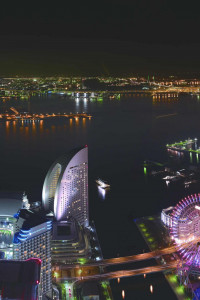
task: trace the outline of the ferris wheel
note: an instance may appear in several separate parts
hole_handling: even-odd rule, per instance
[[[200,194],[195,194],[184,198],[176,205],[171,215],[172,219],[172,224],[170,233],[173,240],[176,246],[181,259],[188,265],[194,267],[200,268]]]

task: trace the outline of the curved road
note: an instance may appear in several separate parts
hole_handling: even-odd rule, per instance
[[[70,280],[87,280],[106,279],[110,279],[126,277],[135,276],[151,273],[160,272],[167,270],[175,269],[179,263],[176,261],[162,266],[155,265],[157,266],[152,266],[138,269],[130,270],[122,270],[111,272],[104,273],[100,274],[90,275],[79,277],[81,276],[77,277],[70,278]],[[62,280],[64,279],[63,277]]]
[[[120,264],[133,263],[139,261],[147,260],[150,259],[158,257],[176,252],[177,252],[177,247],[178,246],[174,245],[173,246],[166,248],[145,253],[134,255],[122,257],[108,259],[100,260],[102,261],[92,262],[87,264],[81,265],[81,268],[87,267],[98,266],[107,266]],[[200,241],[200,236],[192,241],[185,243],[184,242],[181,246],[182,248],[186,248],[192,244]],[[67,265],[63,268],[65,269],[80,268],[80,264],[76,264],[78,265]]]

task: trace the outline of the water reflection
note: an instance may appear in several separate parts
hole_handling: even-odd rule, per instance
[[[191,152],[190,153],[190,163],[194,162],[193,161],[193,156]]]
[[[13,121],[13,132],[15,135],[16,131],[16,121]]]
[[[80,102],[79,104],[79,98],[75,98],[76,108],[76,109],[79,108],[79,107]]]
[[[34,120],[33,119],[32,126],[32,132],[34,136],[36,132],[36,125]]]
[[[9,129],[10,125],[10,121],[6,121],[6,136],[10,135],[9,134],[10,128]]]
[[[55,137],[58,132],[72,132],[72,134],[75,130],[77,134],[81,129],[81,132],[85,134],[90,123],[91,118],[81,117],[72,117],[68,119],[52,120],[49,119],[45,120],[17,120],[9,121],[11,120],[5,121],[0,123],[0,129],[2,136],[4,131],[7,139],[19,138],[19,135],[25,138],[25,140],[30,139],[34,137],[34,140],[38,136],[43,136],[44,134],[48,136],[51,134]]]
[[[86,97],[85,97],[83,102],[83,106],[86,111],[88,105],[88,101]]]
[[[39,125],[40,131],[43,131],[43,120],[40,120]]]
[[[106,188],[106,189],[99,186],[98,187],[98,194],[101,199],[104,200],[106,199],[106,195],[107,195],[110,189],[108,188]]]
[[[82,120],[83,128],[87,127],[86,126],[86,118],[83,118]]]
[[[75,117],[75,122],[77,126],[79,123],[79,117]]]

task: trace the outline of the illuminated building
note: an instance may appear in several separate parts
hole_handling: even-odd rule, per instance
[[[88,147],[83,147],[74,150],[69,153],[65,156],[61,157],[53,163],[46,176],[43,188],[42,199],[43,206],[47,214],[48,213],[52,213],[57,221],[67,221],[70,217],[74,217],[80,224],[87,227],[89,223],[88,200]]]
[[[173,211],[174,207],[170,206],[172,207],[169,207],[165,209],[162,210],[161,215],[161,219],[164,224],[168,227],[172,227],[172,215],[171,215]]]
[[[38,299],[39,289],[40,275],[41,267],[41,263],[39,259],[30,259],[25,261],[7,260],[0,260],[0,299],[27,299],[36,300]]]
[[[29,203],[27,198],[25,194],[20,193],[6,192],[1,192],[0,195],[0,247],[1,257],[5,258],[6,259],[12,259],[13,257],[13,244],[14,228],[13,228],[16,221],[16,220],[13,216],[22,208],[27,208],[29,207]]]
[[[53,231],[52,236],[51,249],[52,265],[59,263],[72,263],[77,262],[81,258],[91,258],[91,251],[89,239],[89,235],[88,230],[80,225],[74,218],[71,218],[67,221],[53,222]]]
[[[21,209],[18,215],[16,216],[17,220],[15,225],[14,246],[14,259],[21,260],[26,260],[30,258],[37,258],[41,260],[41,281],[40,286],[42,295],[51,294],[52,283],[51,274],[51,251],[50,247],[51,239],[51,228],[52,226],[51,221],[48,221],[29,210],[25,209]]]

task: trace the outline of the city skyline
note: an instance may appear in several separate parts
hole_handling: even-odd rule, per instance
[[[200,299],[200,149],[199,142],[200,138],[200,77],[199,4],[197,0],[185,3],[177,0],[120,0],[85,1],[51,2],[43,1],[31,3],[25,1],[10,3],[4,1],[1,6],[0,31],[0,164],[0,299],[49,300],[131,300],[135,299],[192,300]]]

